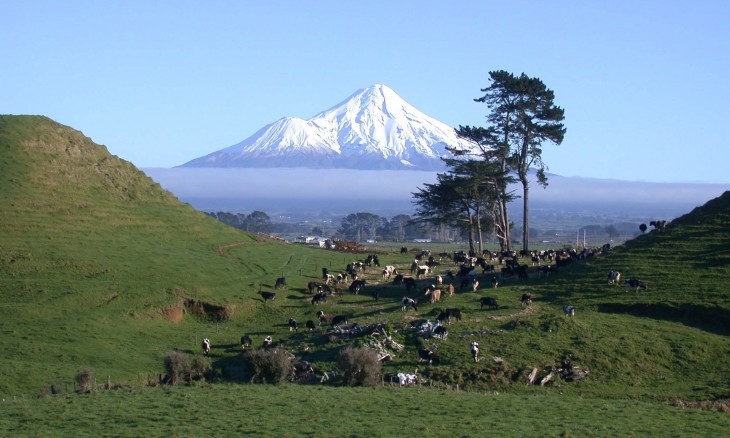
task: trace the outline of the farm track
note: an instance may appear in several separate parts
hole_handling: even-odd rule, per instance
[[[222,244],[215,247],[214,250],[217,253],[225,257],[230,257],[224,250],[230,249],[230,248],[243,245],[261,243],[256,241],[247,241],[245,242],[241,241],[239,242],[231,242]]]

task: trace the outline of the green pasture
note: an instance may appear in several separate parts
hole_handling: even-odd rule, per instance
[[[287,385],[280,386],[220,384],[177,388],[153,388],[111,391],[86,395],[57,396],[38,399],[9,399],[1,404],[0,428],[13,436],[204,436],[319,436],[325,434],[329,436],[482,436],[489,433],[504,436],[659,436],[676,437],[699,436],[724,436],[730,424],[730,416],[723,412],[679,408],[668,404],[626,399],[607,399],[561,394],[557,391],[537,388],[529,394],[486,392],[443,391],[426,388],[336,388],[319,386]]]
[[[335,273],[377,251],[382,265],[393,264],[406,274],[418,248],[439,252],[445,248],[424,243],[386,246],[360,253],[341,253],[249,235],[225,226],[182,203],[128,163],[112,156],[80,133],[41,117],[0,116],[0,341],[5,356],[0,371],[1,429],[27,435],[86,433],[97,435],[196,435],[215,426],[218,433],[315,434],[323,427],[336,435],[389,435],[401,433],[405,423],[420,435],[469,434],[498,428],[505,435],[617,435],[713,435],[727,425],[727,414],[674,407],[691,402],[727,403],[730,393],[730,192],[672,223],[666,232],[650,232],[604,254],[575,262],[542,279],[532,267],[528,280],[504,279],[498,288],[491,288],[491,274],[481,275],[478,291],[461,291],[432,305],[422,293],[434,276],[419,281],[419,311],[402,312],[399,302],[406,289],[381,280],[381,268],[373,266],[360,273],[369,283],[358,296],[345,291],[314,307],[305,285],[320,279],[323,266]],[[424,388],[348,388],[325,385],[250,385],[243,366],[239,338],[248,333],[257,345],[269,334],[280,347],[313,364],[318,374],[337,369],[336,358],[340,349],[368,344],[369,338],[338,336],[324,325],[309,333],[302,328],[320,309],[364,326],[384,322],[391,337],[406,348],[384,364],[383,373],[418,372]],[[176,349],[199,356],[201,338],[211,339],[213,371],[208,380],[189,387],[157,387],[165,353]],[[464,318],[451,324],[447,340],[422,339],[409,327],[414,319],[433,319],[446,307],[461,308]],[[566,359],[589,373],[573,383],[558,378],[544,387],[526,385],[526,377],[534,367],[545,373]],[[81,369],[92,369],[100,386],[108,380],[124,389],[74,395],[74,378]],[[638,292],[606,283],[610,269],[646,282],[649,288]],[[418,361],[418,347],[433,348],[439,360],[432,365]],[[473,362],[467,345],[475,339],[481,344],[481,360]],[[499,310],[480,309],[480,297],[497,298]],[[523,308],[519,298],[524,292],[537,296],[531,306]],[[457,265],[445,259],[435,270],[440,275]],[[277,292],[275,301],[264,302],[258,291]],[[575,306],[576,317],[564,316],[561,309],[565,304]],[[286,325],[289,318],[297,319],[301,330],[292,333]],[[274,291],[275,279],[284,275],[288,287]],[[51,387],[62,394],[37,399]],[[403,255],[400,246],[414,247]],[[265,416],[272,411],[288,415]]]

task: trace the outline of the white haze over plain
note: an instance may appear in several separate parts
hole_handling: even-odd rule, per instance
[[[436,181],[436,172],[418,171],[284,168],[147,168],[142,170],[164,188],[183,200],[193,198],[217,198],[240,199],[243,203],[247,199],[356,199],[410,200],[419,187]],[[549,175],[548,188],[543,188],[534,182],[531,186],[530,202],[563,203],[652,204],[699,206],[720,195],[730,187],[722,184],[662,183],[585,178]],[[514,185],[515,194],[521,195],[521,187]]]

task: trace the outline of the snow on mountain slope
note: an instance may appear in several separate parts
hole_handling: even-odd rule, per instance
[[[358,91],[341,103],[307,120],[291,117],[284,118],[265,127],[240,143],[188,162],[181,167],[296,167],[319,168],[387,169],[436,170],[444,169],[440,156],[449,156],[445,146],[467,148],[468,144],[457,137],[453,128],[424,114],[409,104],[387,86],[378,84]]]

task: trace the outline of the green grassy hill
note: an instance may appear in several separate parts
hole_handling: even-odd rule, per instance
[[[284,347],[322,370],[332,369],[338,351],[348,345],[368,343],[368,337],[339,337],[321,328],[313,332],[289,332],[285,321],[294,316],[301,324],[315,315],[304,285],[319,278],[323,266],[337,272],[364,255],[338,253],[252,237],[222,225],[178,201],[132,165],[113,156],[80,133],[42,117],[0,116],[0,341],[6,358],[0,370],[0,395],[36,393],[47,385],[69,383],[81,368],[92,368],[98,376],[111,376],[113,382],[140,384],[162,373],[162,355],[175,348],[199,354],[199,340],[208,336],[213,342],[212,357],[218,378],[237,383],[242,379],[238,338],[248,332],[257,344],[268,334]],[[526,394],[549,393],[612,399],[673,400],[721,400],[730,396],[730,324],[730,192],[673,222],[666,232],[651,232],[605,254],[573,263],[547,278],[509,279],[493,290],[485,276],[478,292],[460,292],[431,306],[424,298],[418,312],[402,312],[399,303],[404,288],[381,282],[379,269],[369,268],[364,275],[370,283],[360,295],[344,294],[317,308],[335,314],[347,314],[361,326],[385,321],[393,337],[407,348],[385,365],[385,372],[414,371],[437,386],[458,384],[462,388]],[[461,308],[465,318],[451,325],[448,340],[423,340],[408,329],[413,318],[433,318],[445,307]],[[545,387],[524,385],[529,370],[558,366],[567,358],[590,374],[584,379],[572,383],[559,379]],[[646,282],[649,290],[638,292],[607,284],[606,275],[611,269]],[[258,290],[273,290],[274,279],[284,274],[289,284],[273,302],[263,303]],[[383,253],[380,261],[406,270],[414,254]],[[434,346],[440,362],[432,365],[418,363],[417,347]],[[481,342],[483,360],[473,363],[467,347],[472,340]],[[499,310],[480,309],[479,297],[493,296],[501,305]],[[519,299],[524,292],[538,296],[531,307],[523,309]],[[577,307],[576,317],[564,317],[561,308],[565,303]],[[437,271],[455,268],[446,261]]]
[[[0,116],[0,326],[6,366],[0,367],[0,393],[34,390],[62,378],[67,379],[84,366],[127,380],[145,372],[157,373],[164,344],[174,345],[177,336],[174,324],[163,317],[165,311],[178,308],[184,298],[219,300],[223,306],[232,304],[231,294],[240,290],[235,271],[239,265],[215,251],[216,246],[229,242],[256,242],[251,236],[223,226],[179,201],[129,163],[114,156],[78,132],[41,116]]]

